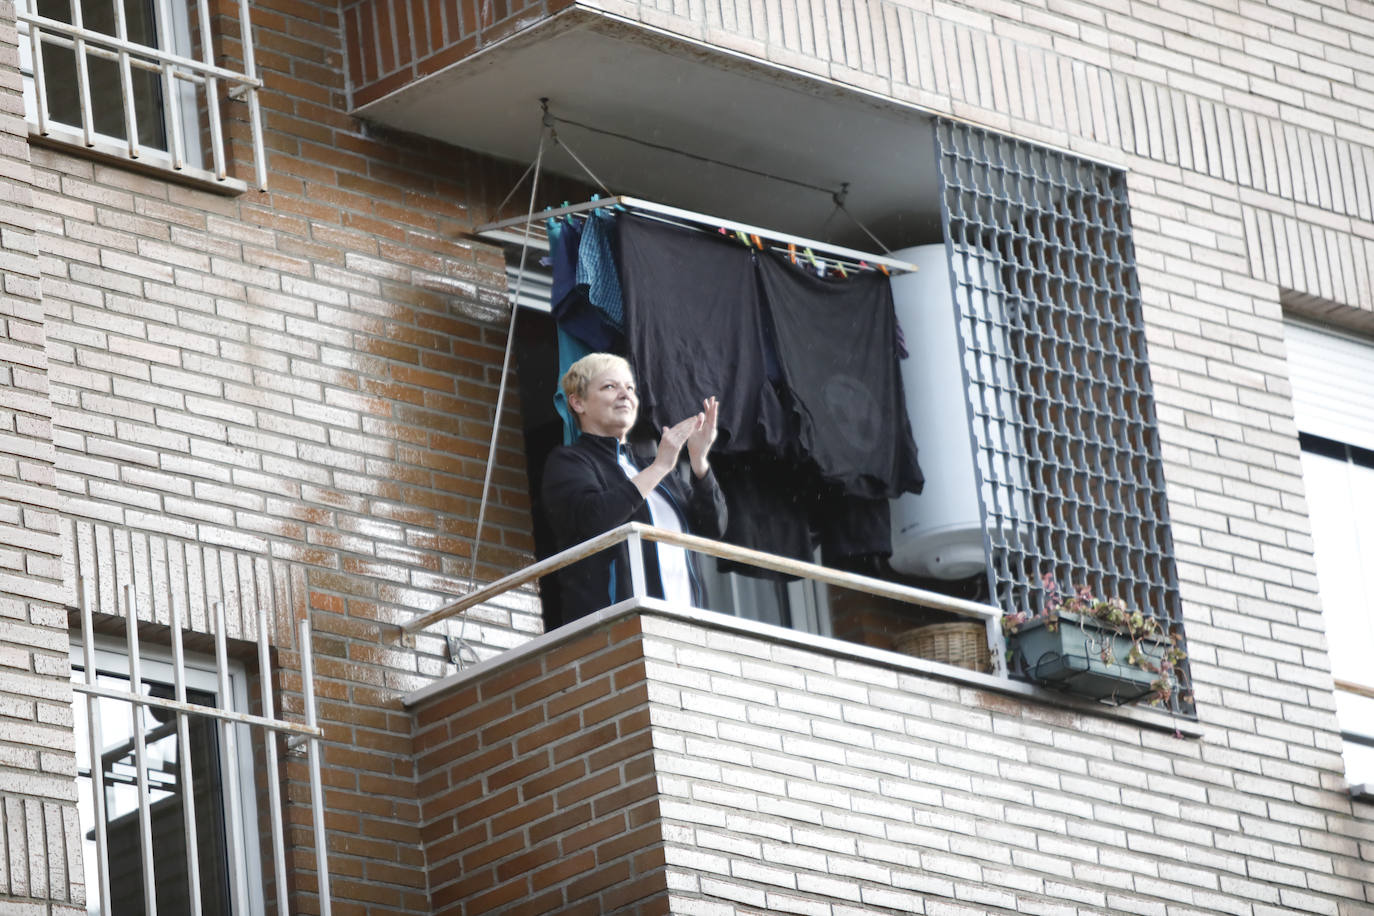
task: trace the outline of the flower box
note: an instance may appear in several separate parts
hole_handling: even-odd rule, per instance
[[[1167,636],[1142,636],[1136,641],[1110,624],[1089,616],[1061,611],[1056,616],[1032,618],[1021,624],[1010,638],[1014,666],[1037,683],[1087,698],[1125,705],[1158,694],[1159,669],[1172,645]],[[1133,648],[1149,665],[1145,668],[1131,660]]]

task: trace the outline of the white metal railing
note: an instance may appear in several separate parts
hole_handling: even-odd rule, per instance
[[[133,585],[122,585],[130,690],[116,690],[99,685],[92,601],[82,578],[77,578],[84,663],[84,682],[73,683],[73,690],[86,697],[93,807],[93,829],[99,878],[98,895],[102,914],[113,912],[110,881],[110,850],[106,830],[105,750],[97,701],[102,698],[128,703],[134,711],[154,707],[174,714],[183,820],[190,914],[201,915],[198,838],[191,760],[189,717],[198,716],[218,723],[225,776],[223,780],[229,833],[228,858],[234,900],[249,900],[245,835],[246,826],[241,806],[236,742],[239,726],[259,733],[264,744],[270,814],[271,858],[275,867],[276,913],[289,913],[288,891],[277,735],[304,742],[312,791],[308,803],[313,810],[320,914],[329,916],[331,909],[321,778],[321,728],[317,725],[310,626],[308,620],[301,620],[299,633],[306,720],[303,724],[275,717],[268,643],[268,610],[258,608],[257,631],[261,716],[187,701],[181,603],[174,596],[169,604],[174,700],[143,694],[138,617]],[[154,850],[147,747],[160,736],[148,733],[142,714],[134,714],[132,740],[118,751],[133,751],[145,913],[157,916],[157,858]],[[231,701],[224,604],[215,601],[215,661],[220,701],[226,708]]]
[[[158,46],[129,40],[124,4],[111,0],[115,13],[115,35],[87,28],[82,21],[82,0],[70,0],[71,23],[37,14],[30,0],[18,0],[16,17],[27,66],[31,69],[33,91],[29,112],[40,136],[57,136],[99,151],[133,160],[162,160],[173,170],[241,189],[242,184],[229,177],[219,99],[221,83],[227,85],[227,95],[247,103],[257,187],[266,189],[267,175],[258,91],[264,85],[257,74],[248,0],[239,0],[242,71],[215,62],[209,0],[194,0],[201,58],[178,53],[174,11],[170,0],[153,0]],[[74,53],[80,122],[73,137],[51,118],[48,102],[48,80],[43,51],[46,45]],[[88,61],[93,58],[117,64],[125,134],[124,142],[96,132]],[[167,152],[140,143],[132,74],[135,70],[157,74],[162,87],[162,105],[166,128]],[[201,112],[194,102],[188,105],[179,89],[184,85],[204,91],[204,114],[210,136],[210,168],[187,161],[183,123],[188,114],[198,123]]]
[[[707,555],[889,599],[981,620],[986,624],[988,642],[995,675],[1007,677],[1005,645],[1001,629],[1002,610],[998,607],[817,565],[683,533],[670,531],[631,521],[506,576],[440,608],[413,617],[399,625],[403,634],[408,636],[622,542],[627,542],[630,563],[631,597],[640,600],[648,597],[641,545],[643,541],[663,542]]]

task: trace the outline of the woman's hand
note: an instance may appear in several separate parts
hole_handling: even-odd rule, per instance
[[[700,413],[689,417],[674,425],[663,429],[654,463],[666,473],[671,472],[676,465],[683,445],[689,443],[700,426],[705,423],[705,415]]]
[[[697,478],[704,478],[710,469],[707,457],[710,449],[716,438],[718,407],[716,398],[712,397],[703,401],[703,411],[663,429],[654,461],[631,480],[645,498],[676,467],[683,445],[687,447],[693,472]]]
[[[718,401],[715,396],[703,400],[703,412],[697,415],[700,421],[692,430],[687,439],[689,457],[693,472],[697,478],[704,478],[710,469],[708,454],[717,436]]]

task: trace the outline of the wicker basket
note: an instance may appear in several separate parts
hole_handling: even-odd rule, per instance
[[[980,672],[991,671],[991,657],[988,641],[986,624],[976,621],[967,621],[926,625],[900,633],[894,639],[894,648],[904,654],[953,665]]]

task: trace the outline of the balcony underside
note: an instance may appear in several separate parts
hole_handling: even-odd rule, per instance
[[[548,98],[560,138],[610,190],[869,250],[875,245],[846,215],[836,213],[831,192],[849,184],[848,209],[892,248],[939,239],[934,150],[930,121],[924,114],[877,95],[738,53],[574,6],[543,18],[437,72],[414,79],[359,107],[356,114],[378,123],[519,162],[532,162],[538,146],[541,98]],[[545,166],[551,172],[591,182],[564,149],[546,149]]]

